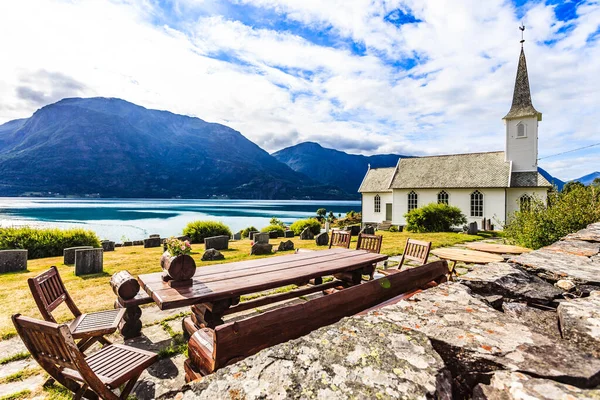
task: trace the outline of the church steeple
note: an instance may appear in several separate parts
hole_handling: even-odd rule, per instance
[[[511,119],[535,116],[541,122],[542,114],[535,109],[532,103],[527,69],[526,60],[523,48],[523,44],[524,40],[521,40],[521,48],[515,84],[511,109],[503,119]]]

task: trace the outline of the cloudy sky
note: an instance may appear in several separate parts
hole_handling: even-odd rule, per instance
[[[510,106],[520,46],[520,22],[526,24],[525,45],[534,105],[544,115],[540,127],[540,165],[559,178],[571,179],[600,169],[600,146],[555,157],[543,158],[557,153],[600,142],[600,1],[394,0],[66,0],[2,0],[0,8],[0,123],[29,116],[38,108],[66,97],[114,96],[148,107],[168,110],[231,126],[270,152],[307,140],[349,152],[366,154],[391,153],[420,155],[502,150],[504,146],[503,118]]]

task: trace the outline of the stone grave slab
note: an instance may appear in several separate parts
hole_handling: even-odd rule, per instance
[[[206,250],[211,249],[220,250],[224,250],[228,249],[229,241],[230,237],[227,235],[218,235],[220,236],[209,237],[205,238],[204,241],[205,248]]]
[[[65,248],[63,251],[63,263],[66,265],[70,265],[75,263],[75,251],[83,249],[93,249],[93,246],[79,246],[77,247]]]
[[[13,250],[0,250],[0,274],[10,272],[23,271],[27,269],[27,265],[28,251],[23,249],[15,249]]]
[[[254,234],[253,239],[255,243],[264,244],[268,244],[269,242],[270,237],[269,233],[265,232],[266,233],[258,233],[258,232]]]
[[[152,248],[159,247],[162,245],[162,241],[160,237],[149,237],[151,238],[144,239],[143,242],[144,248]]]
[[[75,275],[79,276],[83,275],[99,273],[103,272],[103,248],[95,248],[93,249],[80,249],[75,251]]]

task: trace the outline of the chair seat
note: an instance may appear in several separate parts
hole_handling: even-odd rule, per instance
[[[101,350],[85,358],[88,365],[103,383],[113,389],[118,387],[140,373],[154,363],[157,358],[156,354],[129,346],[117,344],[113,344],[102,348]],[[65,368],[62,372],[65,376],[78,381],[84,381],[80,373],[72,369]]]
[[[93,336],[97,336],[109,334],[115,332],[126,310],[122,308],[120,309],[110,310],[80,315],[69,325],[73,338],[78,339]]]

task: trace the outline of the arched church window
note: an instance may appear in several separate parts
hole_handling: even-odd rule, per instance
[[[374,211],[375,213],[379,213],[381,210],[381,199],[379,195],[377,194],[374,199]]]
[[[526,137],[526,126],[524,123],[520,122],[517,125],[517,137],[521,138],[522,137]]]
[[[521,196],[519,200],[520,207],[520,211],[523,212],[528,212],[531,208],[531,196],[527,195],[529,194],[525,194]]]
[[[438,204],[444,204],[448,205],[449,203],[449,196],[447,192],[443,190],[438,193],[437,198]]]
[[[470,213],[471,217],[481,217],[484,215],[483,212],[483,203],[484,195],[480,192],[477,190],[473,192],[472,192],[470,196]]]
[[[408,211],[418,208],[418,195],[413,191],[411,191],[408,195]]]

